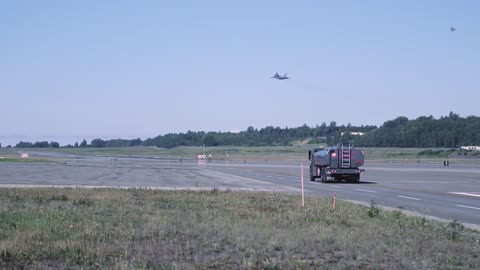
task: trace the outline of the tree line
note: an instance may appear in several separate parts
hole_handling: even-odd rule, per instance
[[[60,146],[61,145],[57,142],[53,141],[50,142],[46,141],[40,141],[32,143],[31,142],[27,142],[19,141],[21,142],[17,143],[15,147],[20,148],[59,148]]]
[[[480,117],[473,116],[461,117],[457,114],[450,112],[449,116],[444,116],[436,119],[432,116],[422,116],[412,121],[405,117],[397,117],[396,119],[388,121],[378,128],[370,131],[363,136],[352,138],[358,145],[370,147],[439,147],[456,148],[466,145],[480,145]]]
[[[166,148],[171,148],[179,146],[220,146],[224,145],[235,146],[282,146],[291,145],[293,141],[308,139],[310,143],[325,143],[331,145],[338,142],[351,143],[357,146],[372,147],[443,147],[454,148],[463,145],[480,145],[480,118],[475,116],[462,117],[452,112],[448,115],[437,119],[432,116],[423,116],[410,120],[406,117],[401,116],[393,120],[387,121],[379,127],[371,125],[364,126],[338,125],[333,121],[328,124],[324,123],[311,127],[305,124],[295,128],[284,128],[269,126],[259,129],[250,126],[244,131],[238,133],[226,132],[220,132],[189,131],[185,133],[171,133],[143,140],[139,138],[131,140],[122,139],[104,140],[99,138],[92,140],[89,145],[84,139],[80,144],[69,145],[63,146],[76,148],[89,147],[99,148],[107,147],[150,146]],[[59,144],[55,142],[37,142],[33,143],[21,142],[14,147],[24,148],[37,147],[49,147],[58,148]],[[364,134],[358,136],[358,131]]]

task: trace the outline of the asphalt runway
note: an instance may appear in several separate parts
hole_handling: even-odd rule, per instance
[[[144,187],[164,189],[222,189],[260,191],[276,191],[289,192],[298,189],[286,186],[275,186],[268,182],[252,178],[247,178],[209,169],[207,166],[197,164],[194,160],[186,161],[130,158],[82,157],[68,159],[60,163],[0,163],[0,187],[52,186],[74,186],[126,188],[131,187]]]
[[[61,157],[61,162],[51,163],[0,163],[0,187],[73,186],[98,187],[145,187],[165,189],[194,189],[207,190],[211,189],[285,192],[299,194],[301,185],[300,179],[301,171],[300,163],[259,161],[227,161],[199,162],[193,159],[183,159],[92,157],[65,155]],[[373,200],[379,205],[416,212],[422,215],[430,216],[472,224],[480,225],[480,164],[462,164],[451,162],[449,167],[445,167],[441,164],[391,163],[367,163],[364,167],[366,173],[361,175],[360,184],[310,182],[308,175],[308,163],[304,162],[304,180],[306,195],[323,196],[331,196],[336,195],[337,199],[353,200],[369,203]]]

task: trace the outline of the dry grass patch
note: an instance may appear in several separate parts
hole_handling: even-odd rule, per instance
[[[299,208],[299,197],[285,194],[221,192],[216,190],[200,192],[184,191],[81,189],[0,189],[0,268],[177,268],[181,269],[204,268],[306,269],[325,268],[331,269],[360,268],[401,269],[480,269],[480,233],[466,229],[458,223],[445,224],[416,217],[408,217],[399,212],[384,212],[375,206],[365,207],[339,201],[336,209],[331,209],[330,200],[310,196],[306,209]]]

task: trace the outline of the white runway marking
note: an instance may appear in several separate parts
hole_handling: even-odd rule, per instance
[[[376,191],[369,190],[363,189],[354,189],[358,191],[373,193],[376,193]]]
[[[284,180],[288,180],[287,179],[282,177],[278,177],[278,179]]]
[[[475,207],[462,205],[455,205],[458,207],[466,208],[471,209],[480,210],[480,208],[479,207]]]
[[[340,189],[344,189],[343,188],[338,186],[332,185],[330,186],[332,187]]]
[[[480,199],[480,194],[473,193],[461,192],[447,192],[450,194],[461,195],[473,197],[479,197]]]
[[[397,195],[397,197],[408,199],[413,200],[417,200],[417,201],[422,199],[411,197],[401,195]]]
[[[266,177],[271,178],[274,176],[268,175],[266,175]]]
[[[425,180],[404,180],[400,181],[381,181],[381,183],[433,183],[450,183],[447,181],[439,181],[431,180],[433,181]],[[470,184],[471,182],[464,181],[462,182],[458,181],[460,182],[454,182],[457,184]]]

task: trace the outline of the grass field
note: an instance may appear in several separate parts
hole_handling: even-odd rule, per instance
[[[49,160],[48,159],[40,158],[27,158],[9,157],[0,157],[0,162],[11,162],[28,163],[45,162],[49,162]]]
[[[408,217],[398,211],[384,212],[374,204],[366,207],[338,201],[335,210],[331,206],[331,199],[308,197],[306,209],[300,208],[300,197],[283,194],[222,192],[215,190],[201,192],[185,191],[173,191],[88,189],[0,189],[0,268],[74,268],[113,268],[117,269],[146,268],[187,269],[199,268],[228,269],[246,268],[257,269],[358,269],[480,269],[480,233],[466,229],[458,222],[440,223],[419,217]]]
[[[121,156],[127,157],[132,156],[161,157],[168,158],[194,158],[203,153],[203,147],[189,147],[183,146],[169,149],[153,147],[135,146],[137,147],[99,148],[48,148],[26,149],[4,148],[0,149],[0,156],[5,155],[18,155],[18,151],[27,152],[56,152],[77,155]],[[308,151],[319,145],[298,145],[296,146],[249,147],[218,146],[216,147],[207,147],[204,153],[212,155],[214,159],[219,160],[229,159],[230,160],[257,160],[280,161],[303,161],[307,160]],[[434,151],[430,148],[359,148],[365,151],[366,161],[391,161],[414,162],[418,160],[436,162],[440,159],[461,159],[465,162],[480,162],[480,155],[474,155],[477,153],[471,153],[467,156],[457,151]],[[53,157],[48,159],[55,160]]]

